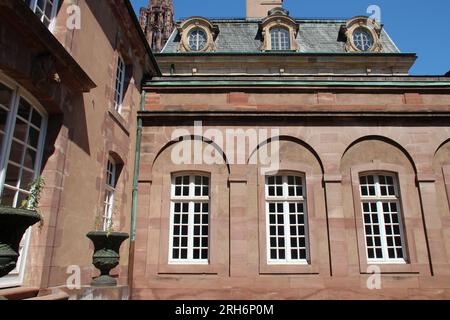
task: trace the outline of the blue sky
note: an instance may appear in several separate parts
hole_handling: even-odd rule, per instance
[[[417,53],[419,58],[412,70],[412,74],[427,75],[441,75],[450,70],[450,1],[446,0],[357,0],[285,0],[285,8],[290,11],[291,16],[302,18],[318,17],[325,18],[346,18],[358,15],[366,15],[367,8],[371,5],[378,5],[381,10],[381,21],[390,35],[401,51]],[[245,0],[174,0],[176,19],[197,15],[208,17],[245,17]],[[132,0],[136,9],[147,4],[149,0]]]

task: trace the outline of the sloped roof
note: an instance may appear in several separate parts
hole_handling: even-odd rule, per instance
[[[307,53],[345,53],[345,43],[338,41],[340,27],[346,23],[346,20],[317,20],[295,19],[300,26],[299,32],[296,40],[299,44],[300,52]],[[247,53],[260,51],[261,41],[258,34],[260,20],[228,19],[210,19],[211,22],[219,27],[219,33],[215,41],[216,47],[216,52],[240,52]],[[401,53],[383,28],[381,36],[381,41],[383,48],[381,53]],[[163,53],[176,53],[180,38],[178,31],[175,29],[162,52]]]

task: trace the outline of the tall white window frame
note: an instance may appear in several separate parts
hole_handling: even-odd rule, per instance
[[[363,218],[365,244],[368,263],[381,264],[405,264],[407,260],[405,244],[405,239],[402,215],[400,191],[397,177],[394,173],[380,172],[372,172],[368,173],[360,174],[359,178],[360,182],[360,194]]]
[[[271,45],[271,50],[278,51],[286,51],[291,50],[290,32],[287,28],[281,27],[274,27],[270,29]]]
[[[110,156],[108,159],[106,171],[105,195],[104,204],[103,227],[103,231],[108,231],[113,225],[113,220],[114,206],[117,174],[117,165],[115,161]]]
[[[115,83],[114,104],[114,106],[115,110],[119,113],[121,113],[123,104],[124,96],[125,75],[126,71],[126,66],[124,61],[121,55],[119,55],[117,61],[117,65]]]
[[[305,265],[310,263],[310,252],[307,209],[306,182],[304,174],[294,173],[283,173],[283,174],[271,176],[266,176],[265,181],[266,234],[267,252],[267,263],[270,265]]]
[[[204,265],[209,264],[210,258],[210,213],[211,209],[210,184],[211,179],[209,175],[194,173],[184,173],[172,175],[171,192],[170,217],[169,248],[169,264],[181,264]]]
[[[32,97],[27,91],[5,76],[0,71],[0,85],[11,90],[11,95],[8,107],[2,104],[0,107],[0,111],[7,111],[5,126],[0,143],[0,204],[17,207],[21,205],[22,200],[25,200],[29,193],[28,183],[39,176],[45,139],[47,124],[47,114],[37,100]],[[9,275],[0,279],[0,288],[19,286],[23,284],[25,268],[31,234],[31,228],[26,231],[20,244],[19,251],[20,254],[16,269],[12,271]],[[12,160],[20,155],[20,163]],[[16,177],[17,180],[13,186],[11,177]],[[30,112],[27,117],[27,110],[28,106]],[[32,168],[29,167],[31,160]]]
[[[59,0],[25,0],[26,3],[50,31],[53,31],[54,29]]]

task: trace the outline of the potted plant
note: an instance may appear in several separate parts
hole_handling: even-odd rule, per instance
[[[112,221],[110,221],[108,225],[108,231],[97,231],[89,232],[87,235],[94,245],[93,264],[101,273],[99,277],[95,278],[90,286],[103,287],[117,286],[117,282],[114,278],[110,276],[110,271],[119,265],[120,257],[120,248],[123,242],[129,238],[128,233],[114,232],[112,226]]]
[[[23,201],[20,208],[15,208],[3,206],[0,206],[0,277],[3,277],[7,275],[16,268],[19,255],[19,246],[24,234],[29,227],[41,221],[42,223],[42,217],[37,211],[42,190],[44,186],[44,181],[41,177],[37,177],[30,185],[30,193],[26,200]]]

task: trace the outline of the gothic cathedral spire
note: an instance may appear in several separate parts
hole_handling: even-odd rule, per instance
[[[149,0],[147,8],[140,8],[140,23],[149,44],[153,52],[160,52],[169,38],[175,27],[174,18],[173,0]]]

